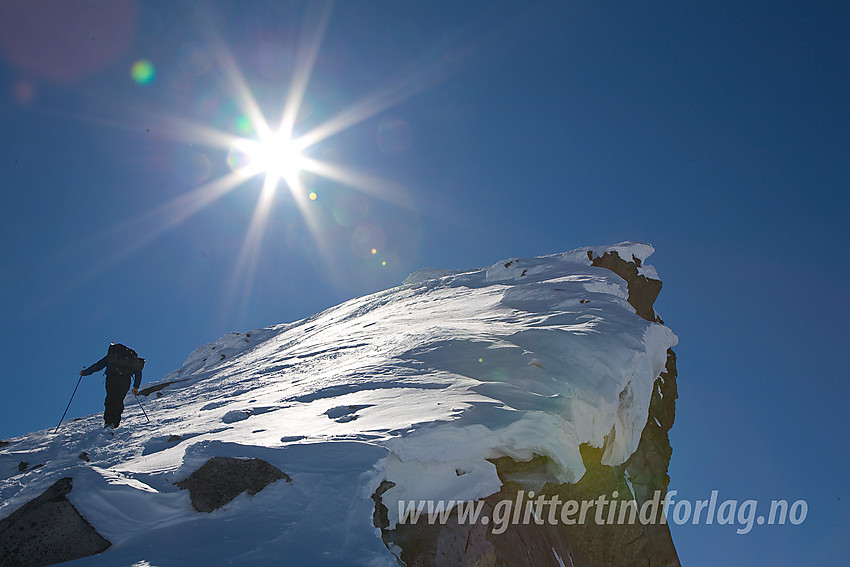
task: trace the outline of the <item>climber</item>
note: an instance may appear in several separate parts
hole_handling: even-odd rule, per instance
[[[144,366],[145,360],[139,357],[134,350],[122,344],[111,343],[107,355],[91,366],[80,371],[80,376],[87,376],[105,368],[106,378],[105,382],[106,392],[104,418],[106,428],[113,429],[118,427],[124,407],[124,398],[130,389],[131,376],[134,380],[132,391],[134,395],[138,395],[138,388],[142,379],[142,370]]]

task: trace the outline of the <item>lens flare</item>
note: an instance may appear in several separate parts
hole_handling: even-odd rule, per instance
[[[12,92],[16,100],[23,105],[27,105],[31,103],[35,100],[37,93],[36,89],[33,83],[22,79],[17,81],[13,86]]]
[[[252,125],[250,120],[247,116],[241,115],[236,118],[235,123],[236,130],[242,134],[249,134],[252,130]]]
[[[372,224],[364,222],[354,228],[351,237],[351,250],[361,258],[366,258],[377,253],[378,248],[382,249],[386,245],[387,239],[385,232],[379,227]]]
[[[133,80],[138,84],[143,86],[152,83],[156,75],[156,71],[155,67],[151,61],[144,59],[136,62],[132,65],[130,73]]]

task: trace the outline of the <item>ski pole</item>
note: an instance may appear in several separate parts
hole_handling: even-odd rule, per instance
[[[69,401],[65,411],[61,419],[54,432],[56,434],[70,407],[71,403],[80,383],[83,376],[80,374],[79,380]]]
[[[147,415],[137,395],[134,394],[134,396],[138,404],[148,423],[150,423],[150,420]]]

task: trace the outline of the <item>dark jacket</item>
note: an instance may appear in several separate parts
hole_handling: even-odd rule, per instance
[[[105,367],[107,370],[107,377],[116,374],[113,369],[107,368],[107,362],[108,354],[91,366],[82,371],[82,376],[87,376],[104,369]],[[138,388],[142,379],[142,370],[137,370],[132,375],[134,378],[133,388]]]

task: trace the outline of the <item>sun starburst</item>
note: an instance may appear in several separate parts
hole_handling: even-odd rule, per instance
[[[267,226],[276,194],[285,186],[299,210],[319,250],[327,250],[314,205],[318,196],[313,190],[304,187],[303,177],[305,173],[346,185],[356,190],[406,208],[413,208],[409,195],[398,184],[309,155],[311,149],[343,131],[359,124],[418,92],[435,85],[448,74],[440,60],[417,62],[412,71],[401,74],[379,86],[373,93],[302,134],[295,131],[331,12],[331,3],[310,4],[299,40],[290,81],[283,101],[280,121],[272,125],[264,114],[233,55],[210,21],[204,26],[209,30],[208,39],[217,68],[223,74],[221,83],[229,88],[229,96],[241,114],[245,132],[252,132],[251,136],[237,135],[185,117],[160,113],[143,117],[146,122],[157,121],[170,138],[198,146],[224,149],[231,172],[221,177],[212,179],[147,213],[126,221],[114,229],[115,233],[128,234],[127,225],[144,227],[145,236],[127,244],[95,269],[87,272],[86,279],[101,272],[225,195],[258,176],[263,176],[262,187],[238,255],[230,290],[230,303],[241,295],[239,310],[243,312],[250,298]],[[325,264],[332,269],[331,261],[325,258]]]
[[[246,175],[265,175],[264,185],[276,187],[281,180],[285,181],[289,186],[293,185],[302,168],[304,161],[298,146],[289,137],[287,133],[280,131],[261,136],[256,140],[241,138],[234,141],[231,147],[231,161],[244,164]]]

